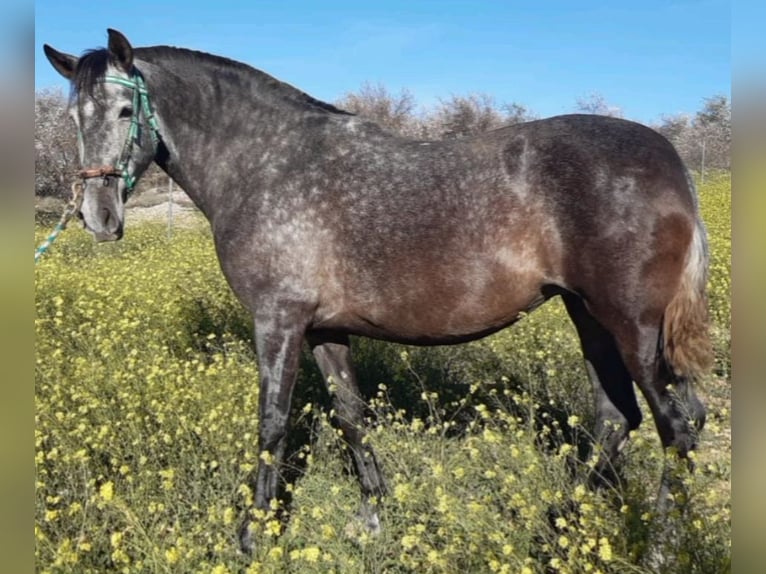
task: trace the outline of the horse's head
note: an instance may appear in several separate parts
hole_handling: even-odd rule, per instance
[[[55,69],[73,84],[69,111],[78,131],[79,154],[82,166],[79,176],[84,180],[83,199],[79,215],[98,241],[118,240],[123,236],[124,205],[137,180],[154,158],[158,142],[158,131],[141,73],[134,67],[133,49],[127,39],[120,32],[109,29],[108,48],[87,52],[80,58],[59,52],[46,44],[43,51]]]

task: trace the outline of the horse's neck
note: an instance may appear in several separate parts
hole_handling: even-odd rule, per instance
[[[289,105],[282,107],[274,114],[276,104],[253,97],[236,96],[244,91],[241,86],[228,85],[225,77],[207,78],[198,74],[188,76],[194,79],[189,81],[181,73],[163,74],[154,69],[154,77],[148,81],[158,87],[150,91],[161,125],[161,134],[168,153],[158,153],[157,163],[180,186],[211,221],[229,206],[233,210],[244,201],[243,194],[256,195],[264,174],[258,166],[259,157],[285,145],[285,132],[290,132],[289,126],[300,124],[303,113]],[[243,177],[247,179],[247,185],[243,185]],[[280,118],[277,126],[274,117]]]

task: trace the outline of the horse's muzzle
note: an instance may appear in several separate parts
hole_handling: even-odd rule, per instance
[[[97,242],[114,241],[121,239],[123,235],[123,222],[110,208],[102,207],[99,211],[100,228],[96,229],[91,229]]]
[[[115,190],[88,185],[86,189],[85,198],[77,215],[83,222],[86,229],[93,234],[95,240],[99,242],[114,241],[121,239],[123,235],[123,209],[115,200]]]

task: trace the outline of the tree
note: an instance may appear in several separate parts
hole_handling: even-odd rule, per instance
[[[681,143],[684,139],[688,137],[688,133],[691,128],[691,117],[687,114],[680,114],[671,116],[665,115],[661,116],[661,120],[659,124],[653,126],[655,130],[662,134],[669,140],[674,143],[678,142]]]
[[[513,125],[530,121],[537,119],[537,116],[528,108],[522,104],[513,102],[511,103],[504,103],[501,107],[504,113],[504,119],[503,121],[504,125]]]
[[[482,93],[473,93],[466,95],[455,95],[443,100],[433,109],[418,113],[414,97],[408,90],[403,90],[397,94],[390,93],[383,85],[366,83],[356,92],[346,93],[335,105],[375,122],[385,129],[406,137],[433,139],[457,138],[476,134],[500,127],[534,119],[532,113],[523,105],[516,103],[498,105],[492,96]]]
[[[336,106],[375,122],[385,129],[400,135],[418,137],[419,133],[419,124],[415,111],[415,103],[413,95],[406,89],[402,90],[397,94],[393,94],[384,86],[380,83],[376,84],[364,83],[358,92],[348,92],[335,103]]]
[[[474,93],[464,96],[453,95],[449,100],[441,100],[440,104],[432,118],[433,131],[441,132],[433,135],[439,138],[449,139],[479,134],[499,127],[503,125],[503,116],[492,97],[483,93]]]
[[[699,144],[696,157],[693,165],[698,166],[702,169],[730,169],[731,133],[731,107],[728,98],[723,95],[716,95],[705,99],[704,107],[696,114],[693,124],[693,128]]]
[[[665,115],[661,117],[660,123],[652,126],[651,127],[666,137],[674,146],[686,164],[690,167],[690,159],[694,156],[692,152],[697,145],[694,136],[692,126],[692,117],[688,114],[679,114],[675,115]]]
[[[484,93],[472,93],[464,96],[454,95],[449,99],[441,101],[436,110],[426,115],[423,121],[427,135],[434,139],[451,139],[479,134],[487,131],[533,119],[531,112],[524,106],[517,103],[504,104],[498,105],[493,97]]]
[[[623,118],[623,112],[621,108],[617,106],[610,105],[601,93],[593,92],[585,97],[578,98],[576,102],[576,111],[580,113],[593,114]]]
[[[34,138],[35,154],[35,195],[69,198],[71,178],[79,166],[75,129],[67,115],[67,101],[61,89],[46,89],[35,93],[35,134]]]
[[[713,169],[730,169],[731,159],[731,107],[727,96],[717,95],[705,99],[703,109],[697,112],[693,117],[683,114],[672,116],[663,116],[660,124],[652,127],[668,138],[675,147],[688,167],[698,171]]]

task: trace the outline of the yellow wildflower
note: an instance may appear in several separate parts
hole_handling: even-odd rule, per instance
[[[112,481],[108,481],[100,486],[99,490],[99,494],[102,499],[108,502],[112,500],[114,495],[114,485]]]

